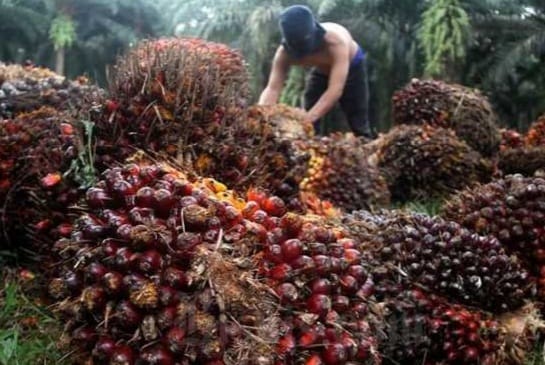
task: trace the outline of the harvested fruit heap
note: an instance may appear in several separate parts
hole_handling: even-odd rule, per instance
[[[512,148],[508,148],[501,151],[500,152],[498,160],[498,168],[502,171],[504,175],[515,174],[522,174],[526,176],[531,176],[540,170],[545,169],[545,146],[541,147],[541,146],[532,147],[522,146],[524,147]]]
[[[104,106],[105,113],[95,122],[99,144],[97,150],[99,167],[109,166],[113,161],[122,161],[131,154],[131,146],[175,157],[189,171],[219,179],[242,192],[254,185],[266,188],[285,197],[296,195],[300,172],[296,169],[299,160],[289,143],[276,136],[274,127],[267,123],[261,123],[259,118],[247,118],[243,108],[247,94],[247,73],[243,59],[239,54],[224,45],[191,38],[170,38],[153,41],[146,41],[118,60],[112,80],[111,99]]]
[[[86,151],[83,146],[82,133],[69,115],[60,113],[53,109],[45,107],[27,114],[22,114],[14,119],[0,120],[0,199],[2,203],[1,212],[2,242],[9,245],[11,249],[25,249],[45,254],[49,251],[47,244],[52,244],[60,232],[68,232],[70,226],[66,226],[68,206],[76,201],[81,195],[80,188],[93,180],[92,160],[89,165],[85,165]]]
[[[385,180],[378,169],[370,164],[366,158],[369,154],[362,139],[347,134],[334,134],[327,137],[317,137],[313,139],[296,141],[296,145],[299,150],[309,153],[311,157],[309,167],[300,186],[302,192],[314,195],[320,199],[331,202],[335,206],[349,212],[353,210],[378,208],[387,206],[390,202],[390,193]]]
[[[389,339],[381,348],[386,364],[462,364],[467,365],[471,364],[490,365],[524,364],[528,360],[527,355],[531,354],[538,332],[543,327],[537,309],[531,304],[515,312],[496,317],[475,308],[471,308],[456,304],[452,304],[440,297],[426,293],[419,289],[400,290],[397,295],[384,303],[386,323],[389,329]]]
[[[451,220],[456,221],[468,228],[480,234],[491,234],[498,238],[502,245],[511,252],[517,254],[526,261],[533,274],[539,277],[538,285],[540,290],[539,297],[545,298],[545,179],[536,177],[523,177],[519,175],[510,175],[502,179],[461,192],[445,205],[442,215]]]
[[[545,114],[532,124],[525,137],[525,141],[527,145],[532,146],[538,146],[545,147]]]
[[[263,122],[270,124],[275,128],[275,132],[277,136],[283,139],[298,140],[306,140],[312,138],[314,135],[314,128],[312,123],[306,117],[306,112],[302,109],[292,107],[285,104],[276,104],[271,106],[259,105],[250,106],[247,111],[249,118],[257,119]]]
[[[439,81],[413,79],[407,86],[395,93],[392,99],[394,124],[429,124],[453,129],[459,137],[471,147],[487,158],[498,152],[501,137],[497,122],[497,118],[486,98],[475,89],[471,89],[455,84],[449,84]]]
[[[492,164],[462,141],[458,139],[453,131],[442,128],[435,128],[428,125],[421,126],[397,126],[381,137],[380,146],[374,159],[387,181],[392,195],[392,200],[403,201],[434,197],[442,197],[476,182],[484,182],[490,180],[492,173]]]
[[[49,106],[59,110],[66,110],[70,108],[79,108],[90,105],[94,101],[101,100],[104,96],[104,91],[88,82],[83,76],[75,80],[69,80],[47,69],[31,66],[9,65],[0,63],[0,119],[16,117],[19,113],[28,112],[38,109],[43,106]]]
[[[377,261],[371,272],[376,284],[376,292],[379,299],[393,297],[403,288],[415,285],[448,298],[452,302],[476,306],[483,309],[495,312],[503,312],[521,307],[525,299],[531,298],[535,282],[515,257],[508,256],[497,239],[492,236],[480,236],[453,222],[449,222],[437,217],[433,218],[422,214],[395,212],[387,213],[382,217],[370,217],[366,211],[346,216],[344,222],[349,231],[361,241],[363,251],[371,254]]]
[[[95,364],[343,364],[349,361],[376,364],[381,363],[375,351],[376,340],[372,334],[375,316],[371,315],[367,301],[373,288],[354,240],[338,237],[335,230],[316,219],[287,212],[281,198],[260,196],[255,202],[237,199],[225,186],[212,179],[189,180],[184,174],[168,166],[138,162],[105,171],[102,180],[87,192],[88,211],[76,221],[71,237],[59,240],[54,247],[62,262],[58,278],[51,280],[48,291],[56,300],[67,321],[67,338],[79,354],[79,364],[91,357]]]

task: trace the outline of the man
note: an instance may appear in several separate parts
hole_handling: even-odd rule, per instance
[[[320,119],[324,116],[339,102],[342,109],[354,134],[360,136],[373,137],[368,118],[368,90],[367,67],[365,54],[361,47],[355,42],[349,32],[339,24],[331,23],[318,23],[308,6],[296,5],[287,8],[281,13],[279,23],[283,39],[275,54],[267,86],[263,91],[258,103],[262,105],[268,105],[277,103],[283,87],[290,66],[294,65],[306,67],[312,67],[307,83],[304,95],[304,107],[307,111],[308,119],[314,122],[316,130]]]

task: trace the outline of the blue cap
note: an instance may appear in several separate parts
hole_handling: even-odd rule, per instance
[[[280,15],[279,24],[282,34],[282,43],[289,55],[295,58],[301,58],[316,51],[321,45],[323,41],[325,33],[325,29],[316,21],[312,12],[307,6],[299,5],[294,5],[285,9]]]

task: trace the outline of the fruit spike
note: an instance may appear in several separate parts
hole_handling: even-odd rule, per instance
[[[497,123],[498,119],[487,99],[477,90],[454,84],[449,84],[439,81],[414,79],[407,85],[393,94],[392,101],[392,112],[395,125],[406,124],[429,124],[440,127],[444,127],[452,129],[460,139],[466,142],[470,147],[486,157],[492,156],[498,152],[501,136]]]
[[[381,208],[387,206],[390,201],[390,194],[385,180],[376,167],[372,166],[365,157],[370,154],[365,144],[365,140],[348,134],[334,134],[327,137],[317,137],[310,139],[297,141],[296,145],[300,150],[310,154],[311,158],[308,169],[303,180],[300,185],[302,192],[301,196],[304,203],[317,213],[321,210],[327,211],[327,207],[316,207],[322,204],[314,199],[323,200],[325,204],[329,203],[348,212],[359,209]]]
[[[481,234],[485,233],[495,235],[508,252],[518,255],[523,259],[533,274],[539,278],[540,290],[539,297],[543,298],[545,294],[544,279],[545,272],[542,268],[545,264],[545,233],[543,228],[545,223],[545,179],[537,177],[524,177],[520,175],[509,175],[502,179],[461,192],[444,205],[442,215],[451,220],[459,222],[462,226]]]
[[[446,221],[438,217],[431,217],[421,214],[398,212],[394,211],[385,214],[374,222],[369,219],[366,212],[355,212],[350,216],[345,217],[345,224],[348,230],[362,241],[362,251],[367,255],[372,255],[377,261],[370,273],[375,281],[377,295],[383,298],[395,294],[400,283],[419,285],[435,293],[439,293],[453,302],[476,306],[494,312],[503,312],[518,308],[534,293],[535,281],[523,267],[518,259],[507,255],[496,237],[490,236],[480,236],[453,222]]]
[[[393,128],[374,143],[378,144],[378,149],[373,158],[384,175],[392,193],[392,199],[399,201],[426,199],[432,197],[441,198],[456,191],[476,182],[485,182],[490,180],[492,176],[492,164],[458,138],[453,131],[428,125],[401,125]]]
[[[489,313],[473,308],[450,303],[441,297],[426,293],[419,289],[404,289],[382,303],[386,310],[386,336],[380,347],[386,364],[408,363],[439,364],[478,364],[493,365],[523,364],[531,352],[536,333],[543,325],[536,308],[531,303],[518,311],[495,317]]]
[[[381,363],[373,330],[381,321],[372,311],[370,291],[362,289],[373,284],[365,271],[366,265],[362,257],[354,252],[357,242],[339,236],[339,232],[317,218],[282,212],[280,201],[267,195],[253,194],[254,201],[242,200],[213,179],[194,179],[166,164],[151,164],[134,159],[131,164],[106,170],[94,188],[109,198],[107,206],[96,203],[93,193],[86,196],[93,202],[73,225],[70,237],[58,241],[54,247],[62,261],[58,274],[49,287],[72,336],[71,346],[75,356],[99,363],[124,364],[172,364],[183,356],[184,364],[287,364],[320,361],[327,364],[358,361],[373,364]],[[140,199],[129,199],[115,192],[121,181],[129,183],[123,191],[133,191]],[[165,211],[156,192],[166,190],[173,201]],[[239,207],[224,199],[224,193],[233,194],[233,200]],[[239,235],[227,241],[228,233],[235,229]],[[210,231],[218,232],[211,242],[206,239]]]

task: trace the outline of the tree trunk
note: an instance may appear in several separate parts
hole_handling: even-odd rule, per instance
[[[64,47],[59,47],[56,51],[56,55],[55,72],[60,75],[64,75],[65,52]]]

